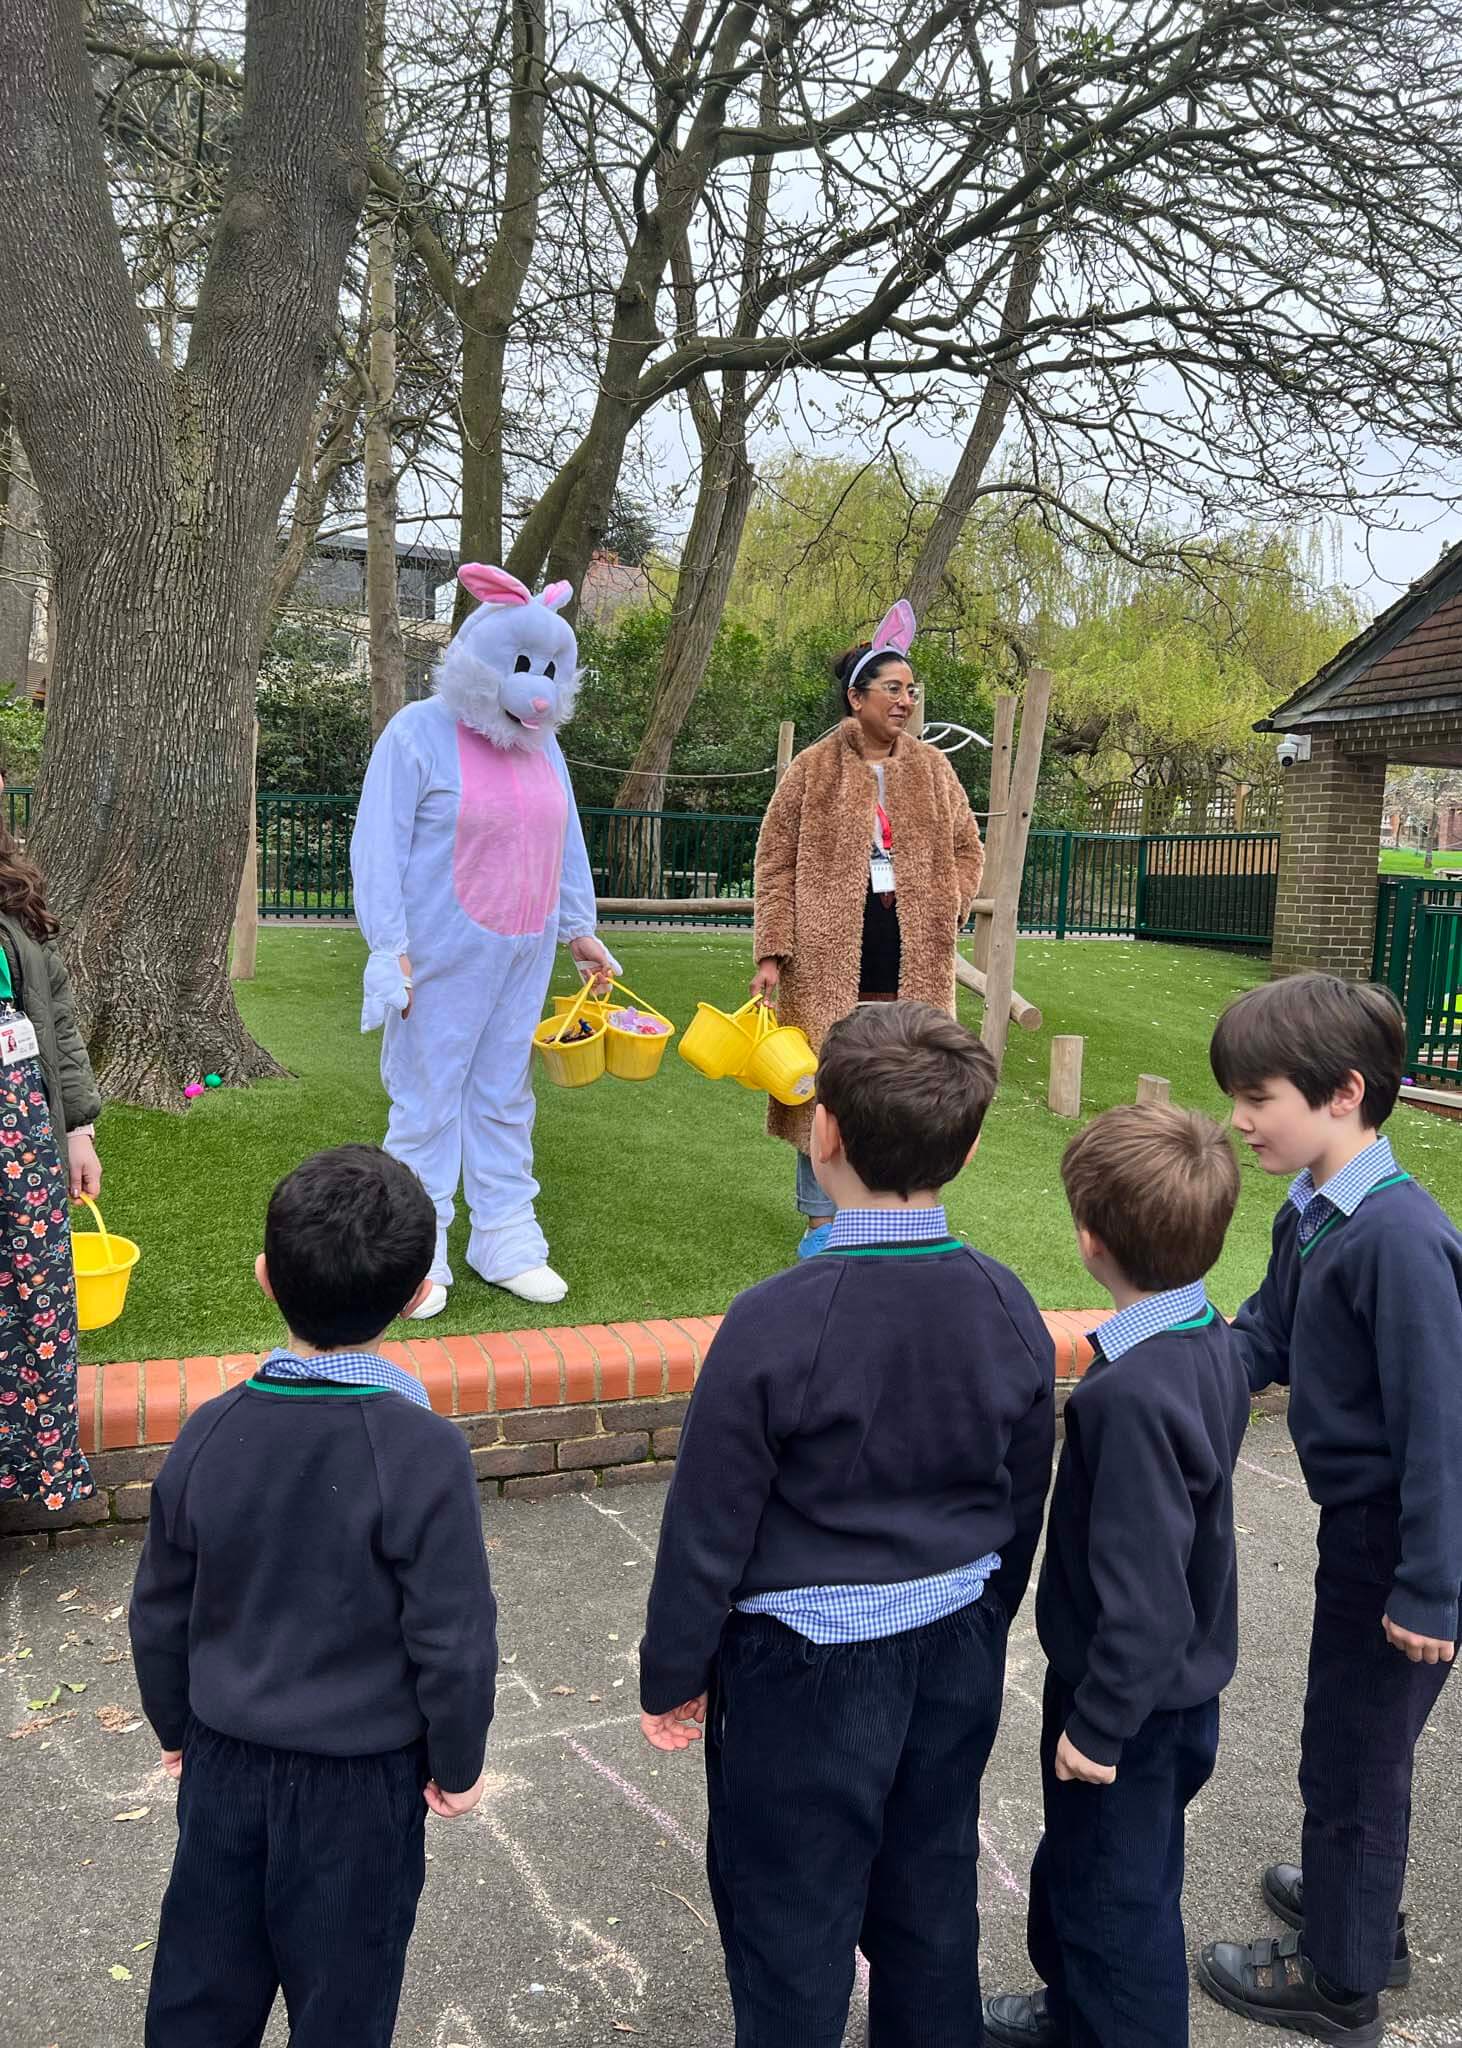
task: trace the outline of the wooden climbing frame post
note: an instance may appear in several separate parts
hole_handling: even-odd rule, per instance
[[[993,890],[986,1002],[981,1037],[998,1062],[1002,1061],[1009,1030],[1021,882],[1039,776],[1052,684],[1050,670],[1037,667],[1029,671],[1022,707],[1018,739],[1000,847],[1000,865]]]

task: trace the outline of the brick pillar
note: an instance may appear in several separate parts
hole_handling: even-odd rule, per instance
[[[1275,976],[1318,969],[1354,979],[1367,978],[1372,961],[1377,894],[1378,851],[1386,766],[1384,756],[1345,756],[1331,736],[1315,733],[1310,760],[1284,770],[1284,806],[1272,965]]]

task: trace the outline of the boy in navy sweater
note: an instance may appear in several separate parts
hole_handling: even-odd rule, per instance
[[[1085,1267],[1112,1296],[1117,1313],[1093,1334],[1094,1363],[1069,1399],[1035,1613],[1047,1664],[1041,1746],[1045,1826],[1031,1874],[1027,1948],[1045,1989],[988,2001],[986,2038],[1030,2048],[1187,2048],[1189,1970],[1181,1912],[1185,1809],[1213,1772],[1221,1695],[1238,1655],[1232,1475],[1249,1417],[1249,1393],[1241,1356],[1226,1325],[1207,1301],[1202,1278],[1218,1257],[1238,1197],[1239,1169],[1227,1135],[1207,1117],[1165,1106],[1131,1106],[1101,1114],[1068,1146],[1061,1169]]]
[[[296,2048],[386,2048],[393,2033],[406,1953],[424,1877],[424,1814],[455,1818],[477,1805],[496,1674],[495,1614],[470,1455],[459,1430],[431,1412],[420,1383],[370,1349],[388,1323],[425,1297],[437,1230],[432,1203],[409,1169],[370,1146],[348,1146],[310,1158],[274,1191],[257,1277],[284,1314],[290,1339],[248,1382],[191,1413],[153,1488],[150,1525],[130,1608],[130,1634],[143,1707],[163,1746],[163,1765],[178,1781],[178,1850],[163,1906],[147,2014],[146,2048],[256,2048],[282,1987]]]
[[[1398,1096],[1406,1047],[1403,1015],[1389,991],[1308,973],[1252,990],[1224,1012],[1212,1045],[1212,1069],[1235,1103],[1234,1126],[1269,1173],[1296,1175],[1276,1221],[1266,1280],[1235,1321],[1253,1387],[1288,1384],[1290,1428],[1311,1496],[1320,1507],[1315,1603],[1299,1773],[1305,1812],[1301,1865],[1272,1865],[1263,1875],[1265,1902],[1296,1931],[1276,1941],[1210,1944],[1199,1958],[1199,1981],[1227,2008],[1327,2040],[1369,2045],[1383,2039],[1377,1993],[1410,1977],[1400,1908],[1407,1856],[1413,1749],[1454,1659],[1462,1569],[1462,1234],[1404,1171],[1380,1131]]]
[[[1032,1298],[1009,1271],[950,1236],[939,1193],[971,1157],[997,1080],[992,1056],[957,1022],[927,1004],[863,1006],[825,1038],[811,1148],[815,1171],[839,1210],[826,1251],[736,1298],[711,1349],[690,1406],[666,1508],[641,1657],[642,1729],[659,1749],[679,1749],[704,1733],[709,1802],[708,1868],[741,2048],[840,2048],[860,1946],[870,1963],[870,2038],[888,2048],[971,2048],[979,2029],[977,1873],[980,1780],[999,1724],[1007,1628],[1028,1580],[1049,1479],[1053,1441],[1053,1348]]]

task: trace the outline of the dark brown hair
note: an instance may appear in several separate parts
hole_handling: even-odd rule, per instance
[[[957,1176],[976,1140],[996,1088],[997,1070],[993,1057],[974,1035],[943,1011],[921,1001],[862,1005],[834,1026],[824,1040],[817,1076],[817,1098],[837,1121],[848,1163],[871,1192],[904,1196],[940,1188]]]
[[[871,642],[863,642],[848,648],[836,658],[832,666],[836,685],[836,695],[839,717],[847,717],[850,712],[848,693],[853,670],[860,659],[871,651]],[[887,648],[869,661],[851,686],[860,697],[866,694],[868,688],[886,666],[893,664],[909,665],[909,657],[895,648]]]
[[[34,940],[43,942],[56,938],[60,929],[59,922],[47,906],[44,880],[37,866],[23,854],[8,827],[0,822],[0,910],[16,919]]]
[[[1322,1106],[1342,1087],[1351,1071],[1359,1072],[1366,1087],[1360,1110],[1363,1127],[1377,1130],[1393,1111],[1402,1079],[1406,1050],[1406,1031],[1402,1007],[1389,989],[1318,972],[1287,977],[1252,989],[1228,1006],[1219,1020],[1210,1048],[1211,1067],[1219,1086],[1229,1095],[1279,1078],[1291,1082],[1312,1109]]]
[[[1131,1285],[1155,1293],[1201,1280],[1218,1259],[1239,1195],[1239,1166],[1226,1131],[1207,1116],[1168,1105],[1121,1105],[1097,1116],[1067,1146],[1061,1165],[1062,1180],[1075,1222],[1098,1238]]]

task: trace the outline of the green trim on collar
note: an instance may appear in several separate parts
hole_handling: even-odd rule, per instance
[[[313,1399],[340,1397],[372,1397],[385,1394],[392,1390],[382,1386],[343,1384],[325,1386],[289,1385],[276,1381],[251,1378],[244,1383],[249,1389],[290,1398]]]
[[[1168,1326],[1169,1332],[1183,1332],[1197,1330],[1207,1327],[1215,1320],[1216,1312],[1213,1306],[1209,1304],[1202,1315]]]
[[[898,1258],[948,1252],[964,1248],[963,1241],[956,1238],[887,1246],[827,1247],[816,1257],[866,1258]]]
[[[1338,1225],[1351,1219],[1341,1210],[1326,1221],[1310,1240],[1299,1248],[1299,1255],[1302,1260],[1307,1258],[1326,1235]],[[1368,1192],[1362,1201],[1384,1188],[1411,1181],[1409,1172],[1401,1171],[1378,1182]]]

